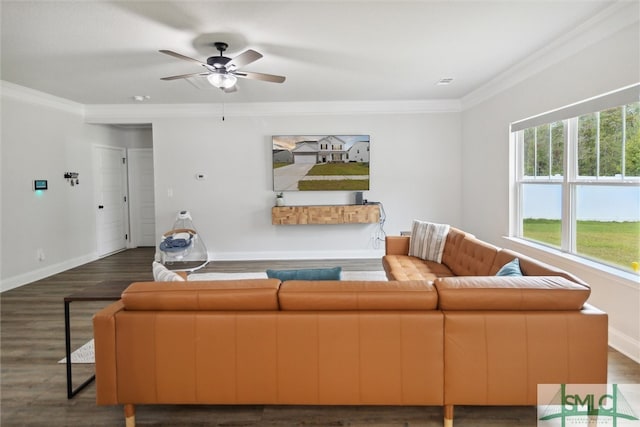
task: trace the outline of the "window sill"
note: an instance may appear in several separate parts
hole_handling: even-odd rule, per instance
[[[511,243],[515,250],[521,251],[525,254],[530,256],[535,257],[537,251],[543,258],[552,259],[554,261],[541,260],[550,264],[561,264],[564,269],[566,265],[575,266],[577,270],[592,270],[594,274],[605,275],[608,279],[612,279],[619,283],[636,288],[640,287],[640,275],[636,273],[626,271],[571,254],[566,253],[559,250],[523,239],[514,237],[504,236],[502,238]],[[575,273],[578,277],[582,274]],[[575,268],[567,268],[570,271]]]

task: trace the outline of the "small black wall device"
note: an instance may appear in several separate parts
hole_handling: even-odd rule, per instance
[[[37,179],[33,181],[34,189],[33,187],[34,191],[48,190],[48,182],[47,180]]]
[[[355,204],[358,205],[362,205],[363,203],[363,192],[356,192],[355,195]]]

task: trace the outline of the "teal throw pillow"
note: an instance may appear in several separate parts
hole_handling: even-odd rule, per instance
[[[333,268],[296,269],[294,270],[277,270],[267,269],[266,271],[268,278],[276,278],[282,281],[293,280],[340,280],[341,274],[341,267],[335,267]]]
[[[519,263],[519,259],[516,258],[511,261],[500,268],[500,269],[496,274],[496,276],[523,276]]]

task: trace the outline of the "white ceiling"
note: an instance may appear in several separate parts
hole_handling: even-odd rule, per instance
[[[477,1],[237,1],[1,1],[1,76],[3,80],[84,104],[133,104],[133,95],[149,95],[151,103],[264,102],[293,101],[341,101],[459,99],[475,90],[617,2],[603,0]],[[217,40],[231,45],[226,55],[232,57],[251,47],[265,56],[243,70],[283,75],[288,79],[282,84],[239,79],[239,92],[226,94],[212,87],[198,88],[185,80],[161,81],[161,77],[202,71],[197,64],[179,60],[159,53],[158,49],[168,49],[202,60],[217,53],[211,44]],[[445,77],[455,78],[451,85],[439,86],[434,83]]]

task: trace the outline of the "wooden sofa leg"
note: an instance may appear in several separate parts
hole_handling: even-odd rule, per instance
[[[453,427],[454,406],[455,405],[445,405],[444,408],[444,427]]]
[[[125,420],[125,426],[128,427],[135,427],[135,406],[132,404],[125,404],[124,406]]]

